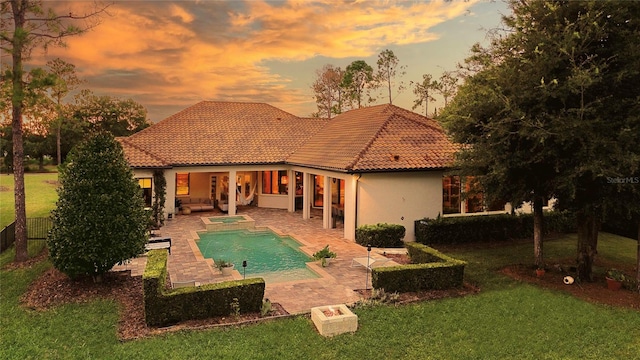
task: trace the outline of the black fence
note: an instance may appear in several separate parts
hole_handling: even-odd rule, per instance
[[[48,233],[52,226],[52,222],[50,218],[27,218],[27,240],[42,241],[46,240]],[[15,222],[13,222],[0,231],[0,252],[4,251],[14,244],[15,240]]]

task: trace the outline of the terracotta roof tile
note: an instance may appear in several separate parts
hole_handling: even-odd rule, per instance
[[[330,120],[317,118],[300,118],[269,105],[260,103],[210,102],[205,101],[188,108],[142,131],[120,141],[124,146],[128,161],[134,167],[162,167],[196,165],[284,163],[349,172],[420,170],[445,168],[451,165],[456,148],[448,139],[439,124],[433,120],[393,105],[380,105],[349,111]]]
[[[132,167],[141,168],[165,168],[170,166],[165,161],[130,143],[127,138],[121,137],[115,138],[122,146],[125,153],[126,160]]]
[[[288,156],[313,134],[327,124],[325,119],[302,119],[270,105],[262,103],[245,103],[204,101],[179,112],[142,131],[131,136],[126,140],[139,148],[143,148],[174,166],[232,164],[283,163]]]
[[[410,170],[433,169],[445,168],[451,165],[455,151],[454,145],[450,142],[438,122],[393,105],[380,105],[346,112],[334,118],[320,133],[315,135],[291,156],[287,159],[288,163],[352,172],[367,171]]]

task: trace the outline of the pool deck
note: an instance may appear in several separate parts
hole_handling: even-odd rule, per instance
[[[339,229],[323,229],[321,217],[319,213],[304,221],[301,212],[291,213],[283,210],[248,207],[239,207],[237,215],[247,215],[254,219],[256,227],[269,227],[278,232],[292,236],[303,244],[303,250],[309,254],[321,249],[328,244],[331,251],[336,252],[337,256],[328,266],[323,268],[314,263],[313,268],[323,277],[319,278],[266,284],[265,298],[280,304],[290,313],[308,313],[312,307],[345,303],[350,304],[359,300],[360,296],[355,290],[365,288],[365,282],[368,278],[367,288],[371,288],[371,277],[363,266],[352,267],[352,258],[357,257],[367,257],[366,248],[343,238],[342,224],[338,223]],[[160,235],[171,237],[172,241],[171,253],[168,260],[168,270],[171,281],[195,281],[197,285],[209,283],[232,280],[233,276],[224,277],[213,267],[211,260],[203,259],[194,241],[197,231],[205,231],[205,226],[200,217],[223,215],[216,211],[195,213],[188,215],[177,215],[174,219],[165,221],[165,225],[159,231]],[[132,271],[132,276],[141,274],[146,258],[138,258],[123,268]],[[371,257],[382,257],[378,253],[378,249],[372,249]],[[241,278],[240,273],[236,271],[235,278]],[[239,264],[235,264],[238,271]]]

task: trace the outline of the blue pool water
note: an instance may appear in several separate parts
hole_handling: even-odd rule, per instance
[[[201,233],[197,244],[202,254],[206,258],[227,260],[235,264],[235,269],[243,275],[243,269],[249,277],[263,277],[268,282],[279,282],[319,277],[306,267],[306,263],[313,260],[299,250],[300,244],[289,236],[281,236],[270,230],[252,231],[240,230]],[[247,261],[246,269],[241,268],[243,260]]]

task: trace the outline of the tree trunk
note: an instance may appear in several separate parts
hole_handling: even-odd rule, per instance
[[[12,84],[13,88],[12,101],[12,128],[13,150],[13,159],[15,190],[14,196],[15,204],[15,245],[16,251],[15,262],[22,262],[28,259],[26,224],[25,186],[24,179],[24,153],[22,120],[22,116],[24,96],[22,55],[23,56],[24,39],[15,34],[20,32],[18,30],[23,28],[25,20],[24,17],[25,10],[22,4],[11,3],[14,16],[14,23],[15,27],[12,58],[13,62],[12,67]]]
[[[593,222],[597,222],[596,217],[592,212],[581,210],[577,214],[577,227],[578,235],[577,258],[577,275],[579,280],[592,282],[593,278],[592,269],[594,257],[596,253],[596,249],[594,248],[594,244],[597,244],[597,231],[594,235],[594,230],[598,227]]]
[[[14,106],[12,110],[13,112],[12,126],[13,138],[13,167],[15,188],[14,192],[15,210],[15,246],[16,250],[15,261],[18,262],[26,261],[28,257],[26,231],[26,207],[25,194],[24,171],[24,156],[23,145],[22,122],[22,108]]]
[[[544,268],[543,245],[544,230],[543,221],[543,202],[541,197],[535,197],[534,202],[533,211],[534,209],[534,252],[535,264],[537,268]]]

